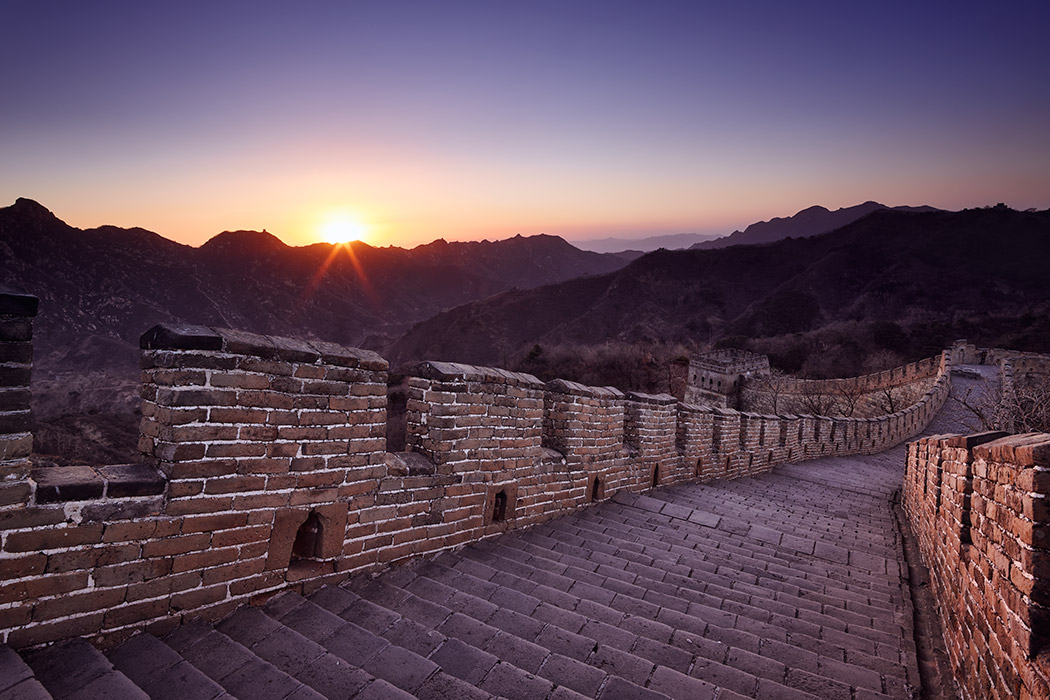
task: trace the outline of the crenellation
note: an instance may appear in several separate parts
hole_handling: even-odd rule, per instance
[[[72,633],[120,638],[145,625],[171,625],[191,616],[220,617],[239,605],[290,587],[302,592],[346,576],[542,521],[615,495],[688,480],[733,478],[819,455],[879,451],[920,431],[943,403],[950,383],[945,373],[914,406],[893,416],[870,419],[748,413],[681,402],[669,395],[625,394],[612,387],[592,387],[561,379],[543,383],[531,375],[447,362],[424,362],[390,375],[386,361],[372,353],[322,342],[270,337],[234,330],[167,324],[143,334],[141,450],[144,462],[123,473],[99,468],[29,471],[29,433],[0,434],[4,490],[0,490],[0,552],[6,568],[0,588],[0,637],[19,647],[43,643]],[[1027,557],[1022,527],[991,532],[987,514],[1009,505],[1034,515],[1041,505],[1032,494],[988,493],[975,487],[969,506],[977,541],[995,542],[1005,554]],[[23,400],[28,416],[28,377],[24,386],[0,389],[0,411]],[[894,379],[922,376],[938,367],[933,360],[899,372]],[[1036,583],[1008,568],[1014,588],[1042,592]],[[24,318],[11,327],[17,343],[30,342]],[[955,522],[963,522],[965,504],[949,500]],[[953,483],[941,470],[942,489]]]

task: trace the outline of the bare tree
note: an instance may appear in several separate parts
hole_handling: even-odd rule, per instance
[[[827,385],[823,382],[804,382],[799,397],[799,404],[804,413],[823,416],[842,415],[839,411],[835,395],[823,387]]]
[[[904,408],[907,402],[898,387],[888,387],[879,391],[877,397],[877,406],[882,413],[887,414],[892,414]]]
[[[744,386],[750,391],[761,395],[760,397],[750,396],[746,406],[742,406],[744,410],[761,411],[778,414],[783,407],[782,403],[790,381],[782,370],[772,368],[768,375],[764,375],[748,378]],[[742,397],[746,395],[742,390]]]
[[[864,392],[859,382],[849,381],[843,381],[837,387],[836,392],[837,396],[841,403],[841,415],[848,417],[853,415],[860,401],[864,397]]]
[[[1029,374],[1014,379],[1012,390],[1004,392],[995,410],[991,421],[997,429],[1018,433],[1033,432],[1050,432],[1050,376]]]

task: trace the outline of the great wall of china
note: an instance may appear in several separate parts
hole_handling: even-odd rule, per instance
[[[305,593],[365,571],[535,524],[614,496],[681,482],[732,479],[817,457],[877,453],[919,435],[948,399],[953,365],[999,364],[1006,384],[1014,371],[1046,371],[1049,358],[958,344],[937,357],[880,375],[879,385],[917,384],[925,388],[918,400],[898,412],[873,418],[757,414],[684,403],[669,395],[648,395],[454,363],[424,362],[391,375],[386,361],[374,353],[330,344],[191,326],[159,325],[142,336],[143,406],[139,465],[35,468],[30,461],[30,381],[35,298],[9,289],[0,292],[0,641],[18,649],[83,635],[114,645],[141,628],[163,633],[192,618],[220,619],[241,606],[289,589]],[[924,438],[910,445],[903,500],[934,580],[955,672],[964,689],[980,688],[986,679],[971,673],[975,653],[998,675],[996,697],[1047,696],[1043,670],[1034,658],[1044,648],[1050,548],[1043,497],[1050,489],[1050,436]],[[983,639],[974,652],[964,640]]]

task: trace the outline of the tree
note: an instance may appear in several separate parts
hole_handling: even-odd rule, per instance
[[[1016,433],[1037,432],[1050,432],[1050,376],[1029,374],[1014,379],[1012,388],[1008,388],[1003,394],[993,414],[992,421],[996,428]]]

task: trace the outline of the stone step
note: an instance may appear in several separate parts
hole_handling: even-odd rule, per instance
[[[640,682],[617,680],[600,667],[585,662],[599,645],[593,639],[556,634],[555,628],[518,615],[515,611],[508,609],[501,614],[498,606],[449,589],[459,599],[451,604],[460,609],[444,606],[387,582],[402,583],[417,579],[407,566],[379,579],[350,581],[348,587],[354,590],[340,589],[324,592],[323,605],[349,619],[361,617],[371,621],[409,618],[426,625],[440,624],[436,630],[449,639],[432,657],[448,666],[446,670],[495,694],[513,698],[552,697],[611,697],[610,692],[647,694],[643,687],[652,668],[650,663]],[[487,604],[491,624],[480,621],[472,609],[480,603]]]
[[[729,647],[704,635],[718,632],[701,622],[682,616],[667,621],[698,630],[699,634],[682,634],[671,625],[642,616],[632,616],[558,591],[539,586],[529,591],[521,587],[511,590],[471,576],[435,562],[428,562],[413,567],[420,576],[406,585],[406,589],[431,600],[455,599],[465,614],[477,620],[494,619],[500,610],[512,610],[502,616],[514,622],[514,629],[527,630],[530,622],[537,620],[548,626],[535,637],[536,642],[564,646],[563,650],[590,664],[609,665],[633,682],[651,687],[657,671],[666,679],[669,671],[720,687],[754,688],[764,682],[769,690],[779,684],[772,678],[757,678],[748,671],[750,661],[742,658],[740,669],[713,662],[696,663],[706,655],[725,660]],[[457,555],[443,557],[445,564],[472,549],[468,547]],[[553,596],[568,607],[562,609],[548,602]],[[461,626],[473,630],[485,624],[476,622],[472,625],[464,621]],[[471,590],[483,596],[491,592],[487,598],[465,594],[463,590]],[[750,634],[757,652],[760,638]],[[879,676],[875,673],[874,679],[880,689]],[[581,608],[592,616],[580,615]]]
[[[35,677],[33,671],[15,651],[6,645],[0,644],[0,700],[47,700],[53,697]]]
[[[122,673],[114,668],[110,660],[87,641],[82,639],[74,639],[24,653],[23,657],[47,692],[56,700],[89,700],[105,698],[116,698],[131,700],[149,700],[149,695]]]
[[[325,697],[255,654],[243,645],[203,621],[193,621],[183,625],[163,639],[165,643],[180,654],[184,659],[221,686],[231,695],[242,700],[254,699],[265,700],[318,700]]]
[[[441,615],[443,622],[434,630],[436,605],[427,610],[426,602],[409,595],[392,594],[397,589],[381,591],[374,586],[368,586],[377,597],[389,601],[395,598],[407,603],[399,612],[373,602],[341,588],[321,589],[310,598],[331,614],[337,614],[346,619],[361,619],[378,631],[385,630],[388,637],[393,633],[400,637],[399,628],[417,627],[429,630],[438,643],[428,658],[441,667],[441,672],[464,684],[477,687],[487,696],[514,697],[555,697],[564,699],[594,697],[604,679],[605,673],[594,674],[593,669],[576,668],[577,676],[568,675],[567,670],[573,667],[572,659],[561,659],[536,645],[514,644],[516,638],[497,629],[464,628],[459,624],[466,617],[452,611]],[[580,695],[574,688],[595,691],[587,695]]]
[[[134,636],[106,654],[109,659],[117,669],[133,681],[154,700],[181,700],[187,698],[206,700],[229,700],[233,697],[221,686],[187,661],[177,651],[147,632]]]
[[[662,551],[668,554],[713,556],[726,565],[738,564],[741,570],[762,573],[773,565],[780,576],[803,589],[840,592],[847,594],[860,589],[866,595],[888,600],[898,593],[888,584],[886,573],[861,578],[859,574],[847,580],[827,575],[834,564],[848,564],[849,550],[841,546],[813,543],[816,557],[804,556],[808,550],[793,548],[771,548],[757,545],[751,538],[720,530],[727,524],[721,521],[718,531],[693,534],[680,544],[674,542],[672,537],[654,539],[652,528],[661,525],[660,521],[628,512],[619,524],[614,521],[612,512],[600,512],[566,522],[571,531],[575,528],[581,534],[562,538],[566,544],[587,545],[597,535],[605,539],[621,539],[625,551],[657,557]],[[767,539],[779,540],[783,534],[768,528],[759,533]],[[661,535],[667,534],[666,521],[660,529]],[[543,530],[537,530],[535,536],[544,536]],[[647,523],[653,527],[644,527],[639,523]],[[746,525],[749,532],[752,525]]]
[[[771,613],[760,607],[749,606],[736,601],[727,604],[712,597],[700,599],[689,595],[686,589],[673,590],[657,595],[652,593],[662,583],[638,578],[615,588],[622,595],[633,595],[651,607],[633,608],[629,602],[616,606],[616,596],[611,604],[621,612],[629,613],[634,612],[662,622],[669,618],[678,626],[703,634],[704,630],[688,619],[687,610],[710,625],[747,629],[748,633],[763,638],[786,641],[789,637],[794,644],[819,651],[834,661],[842,662],[846,658],[847,650],[864,653],[875,653],[876,645],[866,638],[854,639],[843,631],[845,624],[838,622],[842,629],[826,629],[804,619],[804,615],[793,617]],[[536,569],[544,582],[565,590],[588,590],[578,585],[579,575],[562,577],[553,572],[556,562],[551,560],[545,565],[539,565]],[[477,549],[502,549],[501,543],[486,543],[464,549],[463,556],[477,558],[490,555],[477,555]],[[605,590],[610,589],[614,579],[596,580],[591,583]],[[880,669],[886,666],[885,660],[876,658],[868,661],[868,665]],[[716,630],[707,634],[733,639],[734,632]],[[502,570],[512,568],[511,563],[496,567]],[[691,600],[684,610],[679,604]],[[725,623],[719,625],[719,614]],[[832,642],[823,637],[834,637]]]
[[[647,592],[656,591],[693,600],[702,600],[706,597],[720,598],[754,608],[752,616],[759,620],[770,619],[778,615],[799,618],[841,631],[855,627],[861,630],[860,634],[876,639],[883,638],[883,633],[894,633],[895,639],[900,637],[902,629],[911,630],[903,613],[894,619],[885,611],[881,611],[883,618],[876,622],[871,616],[844,609],[842,599],[837,599],[838,606],[833,607],[786,593],[778,593],[776,583],[768,576],[751,580],[739,573],[735,574],[720,565],[714,571],[687,567],[685,575],[678,573],[670,566],[648,568],[652,573],[664,573],[661,580],[645,577],[646,568],[633,567],[621,574],[611,557],[591,554],[591,558],[602,562],[597,568],[601,573],[620,578],[629,584],[639,579]],[[552,556],[551,561],[559,565],[574,564],[577,570],[585,566],[595,569],[595,562],[565,555],[567,548],[561,547],[556,553],[538,546],[534,551],[521,545],[512,538],[504,538],[497,544],[487,544],[486,547],[501,547],[501,553],[512,556],[509,552],[516,547],[528,555],[537,557]],[[682,591],[694,591],[703,597],[690,597]],[[717,602],[711,604],[715,607],[721,607]],[[864,631],[869,626],[873,631]]]
[[[290,591],[277,597],[264,606],[264,613],[347,662],[380,678],[392,685],[421,698],[455,697],[482,700],[493,696],[446,672],[440,664],[425,657],[439,649],[446,639],[443,635],[407,620],[399,620],[388,628],[386,637],[377,635]]]
[[[563,610],[549,609],[542,617],[571,634],[579,624],[579,635],[603,638],[608,646],[640,658],[652,665],[660,666],[716,683],[738,673],[737,686],[746,685],[756,659],[763,655],[775,658],[792,645],[787,644],[788,635],[781,630],[767,626],[755,626],[750,629],[737,618],[713,609],[703,618],[668,608],[640,611],[636,616],[605,605],[597,599],[605,589],[588,585],[586,589],[574,584],[569,592],[578,590],[586,594],[573,609],[570,597],[558,596],[558,605],[568,603],[570,607]],[[771,687],[784,681],[786,669],[783,665],[766,663],[767,677],[753,680]],[[465,587],[463,579],[474,575],[459,570],[459,578],[447,583],[461,590]],[[869,686],[881,690],[882,684],[879,674],[869,674],[866,679]],[[806,661],[815,672],[821,667],[821,656],[813,654]],[[737,664],[732,670],[723,670],[720,677],[713,672],[721,667],[698,662],[702,660],[722,665]],[[769,646],[771,637],[779,634],[780,647]],[[475,581],[468,587],[481,591],[485,589]],[[825,659],[829,663],[843,663],[841,654],[838,659]],[[721,626],[712,620],[711,615],[720,615]],[[500,599],[505,601],[510,598],[505,592]],[[712,678],[701,675],[710,670]],[[431,568],[425,575],[436,575]],[[733,650],[748,651],[738,655]],[[579,615],[581,609],[588,614]]]

